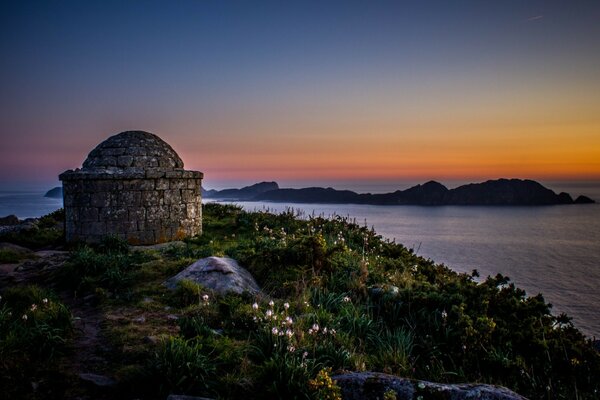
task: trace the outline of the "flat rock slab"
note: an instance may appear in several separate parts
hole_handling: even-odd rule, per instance
[[[420,397],[424,399],[453,400],[468,400],[472,399],[485,400],[527,400],[526,398],[503,387],[484,384],[443,384],[409,379],[387,374],[372,372],[353,372],[332,376],[341,389],[343,400],[372,400],[384,398],[384,393],[390,390],[395,391],[397,400],[412,400]]]
[[[195,262],[173,277],[164,282],[165,286],[171,289],[175,289],[180,281],[185,279],[190,280],[208,289],[210,289],[220,294],[231,292],[240,294],[246,292],[253,294],[259,294],[260,288],[250,273],[245,269],[237,264],[234,259],[221,257],[206,257]]]
[[[114,379],[103,375],[101,375],[90,373],[80,373],[79,375],[80,379],[87,382],[99,387],[111,387],[115,386],[118,382]]]

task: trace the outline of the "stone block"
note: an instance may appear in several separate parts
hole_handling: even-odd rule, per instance
[[[94,207],[109,207],[111,204],[111,194],[107,192],[97,192],[95,193],[91,193],[90,198],[90,202],[89,204]],[[79,200],[79,204],[85,205],[85,202]]]
[[[197,204],[188,204],[186,205],[187,211],[187,217],[191,219],[195,219],[199,214],[198,209],[199,208]]]
[[[179,189],[169,189],[171,190],[166,190],[165,189],[163,199],[164,197],[164,204],[167,205],[176,204],[180,204],[182,200],[181,195],[181,193]]]
[[[181,201],[184,203],[191,203],[195,202],[199,200],[196,191],[191,189],[182,189],[181,192]]]
[[[183,179],[171,179],[170,182],[170,189],[186,189],[187,187],[187,180]]]
[[[107,234],[112,235],[121,234],[125,234],[129,232],[133,232],[137,231],[137,223],[134,221],[125,221],[120,220],[116,221],[106,221],[106,230]]]
[[[83,222],[86,222],[99,221],[99,209],[95,207],[80,207],[79,210],[79,220]]]
[[[152,221],[147,220],[145,223],[145,230],[148,231],[159,231],[164,228],[161,220],[150,220]]]
[[[147,206],[157,206],[163,202],[164,201],[160,192],[152,191],[145,191],[141,192],[141,197],[142,205]]]
[[[104,179],[102,180],[91,180],[86,183],[88,184],[82,185],[82,191],[86,193],[107,192],[111,192],[119,189],[119,181],[115,180]]]
[[[158,190],[166,190],[170,188],[169,181],[170,180],[166,179],[162,178],[163,179],[157,179],[155,185],[155,189]]]
[[[141,191],[122,191],[118,193],[117,198],[118,205],[122,206],[133,207],[141,207]]]
[[[125,207],[107,207],[100,210],[100,220],[109,221],[124,221],[128,220],[128,209]]]
[[[126,153],[126,148],[122,147],[120,148],[107,148],[103,150],[103,153],[109,156],[120,156]]]
[[[153,168],[151,169],[146,169],[145,174],[146,178],[151,179],[165,178],[165,171],[162,169],[157,168]]]
[[[151,179],[145,179],[140,181],[140,186],[141,190],[145,190],[149,191],[151,190],[155,190],[155,181]]]
[[[102,236],[106,235],[106,222],[102,221],[98,221],[100,222],[90,222],[85,224],[81,224],[82,234],[85,235],[95,235]]]
[[[117,165],[120,167],[129,167],[133,165],[133,156],[127,155],[122,155],[117,158]]]
[[[171,204],[170,209],[170,220],[174,222],[177,226],[178,225],[178,221],[181,219],[187,218],[187,206],[184,204],[178,203],[180,204]]]
[[[146,207],[146,220],[149,221],[165,220],[169,218],[170,214],[170,210],[169,206],[164,205],[160,206],[150,206]]]
[[[63,204],[65,208],[72,207],[76,205],[75,195],[72,193],[63,192]]]
[[[125,191],[129,191],[133,192],[142,190],[142,182],[146,179],[129,179],[127,180],[123,180],[122,183],[123,185],[122,190]]]
[[[146,218],[146,208],[138,206],[136,207],[127,207],[128,212],[128,216],[127,219],[131,221],[144,221]]]
[[[138,240],[139,240],[139,244],[152,244],[156,243],[155,240],[154,232],[152,231],[142,231],[137,234]]]
[[[173,179],[178,179],[183,177],[183,170],[179,169],[174,169],[176,170],[172,170],[166,171],[166,178]]]

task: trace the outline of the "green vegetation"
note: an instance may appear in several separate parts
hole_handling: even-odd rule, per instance
[[[326,219],[314,216],[301,219],[293,210],[276,216],[267,212],[248,213],[232,205],[208,204],[204,205],[204,235],[165,250],[130,251],[120,240],[108,239],[99,246],[77,248],[55,280],[71,292],[94,294],[104,318],[103,335],[111,351],[106,354],[107,370],[115,372],[123,398],[163,398],[170,392],[219,398],[339,399],[339,389],[330,378],[337,370],[380,371],[417,379],[445,382],[478,382],[500,384],[531,398],[568,398],[595,399],[600,388],[600,355],[565,315],[553,316],[542,296],[528,297],[501,275],[477,282],[475,272],[470,275],[455,273],[446,267],[417,256],[409,249],[381,238],[372,230],[341,217]],[[211,255],[232,257],[251,272],[265,292],[265,296],[233,295],[219,296],[193,282],[183,281],[176,291],[168,291],[161,283],[197,259]],[[29,299],[11,307],[19,315],[38,300]],[[1,304],[17,304],[5,294]],[[60,341],[51,346],[57,354]],[[393,393],[385,393],[385,398],[394,398]]]
[[[21,392],[30,390],[31,382],[35,382],[40,375],[53,374],[53,366],[58,358],[65,352],[67,343],[73,332],[70,312],[56,297],[52,292],[36,286],[13,287],[3,291],[0,301],[0,385],[3,389],[5,395],[14,394],[17,398]]]
[[[0,242],[9,242],[35,250],[58,246],[64,244],[64,232],[63,228],[64,222],[64,209],[60,209],[40,218],[36,224],[31,226],[29,229],[17,232],[6,232],[0,234]]]

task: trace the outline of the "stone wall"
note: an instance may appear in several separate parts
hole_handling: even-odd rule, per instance
[[[65,229],[67,242],[77,241],[98,242],[105,235],[115,235],[126,240],[132,244],[150,244],[178,240],[199,234],[202,230],[201,183],[202,173],[195,171],[175,170],[171,171],[147,170],[136,173],[108,173],[88,172],[84,170],[66,171],[60,177],[63,182],[64,203],[66,216]]]

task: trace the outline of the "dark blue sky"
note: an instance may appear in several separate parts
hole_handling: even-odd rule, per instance
[[[553,127],[535,139],[567,140],[567,131],[557,133],[556,126],[567,124],[595,147],[600,141],[588,132],[599,127],[600,51],[600,1],[519,1],[310,2],[140,1],[89,1],[3,2],[0,9],[0,87],[0,181],[48,179],[65,169],[78,166],[91,148],[105,137],[126,129],[146,129],[157,133],[179,150],[187,164],[223,179],[265,177],[282,167],[286,177],[300,176],[298,169],[306,157],[320,159],[336,150],[333,142],[348,141],[333,158],[318,165],[317,171],[328,170],[327,176],[335,177],[352,168],[372,168],[373,177],[385,177],[384,168],[398,168],[397,175],[428,176],[436,174],[420,167],[413,171],[408,165],[352,163],[357,149],[376,141],[371,153],[394,159],[382,150],[396,144],[397,135],[413,135],[425,138],[413,146],[416,153],[438,142],[442,127],[450,127],[447,134],[466,144],[455,151],[456,157],[466,156],[476,126],[483,136],[498,135],[501,126],[518,122],[523,124],[513,135],[541,122],[553,121]],[[298,144],[307,139],[328,152],[312,152]],[[600,174],[600,167],[589,162],[579,169]],[[232,158],[214,157],[215,152],[227,149]],[[481,139],[481,152],[495,146]],[[482,166],[483,173],[501,165]],[[556,154],[550,149],[538,159]],[[458,176],[467,167],[456,168]],[[585,160],[597,154],[583,154]],[[439,157],[434,152],[425,159]]]

